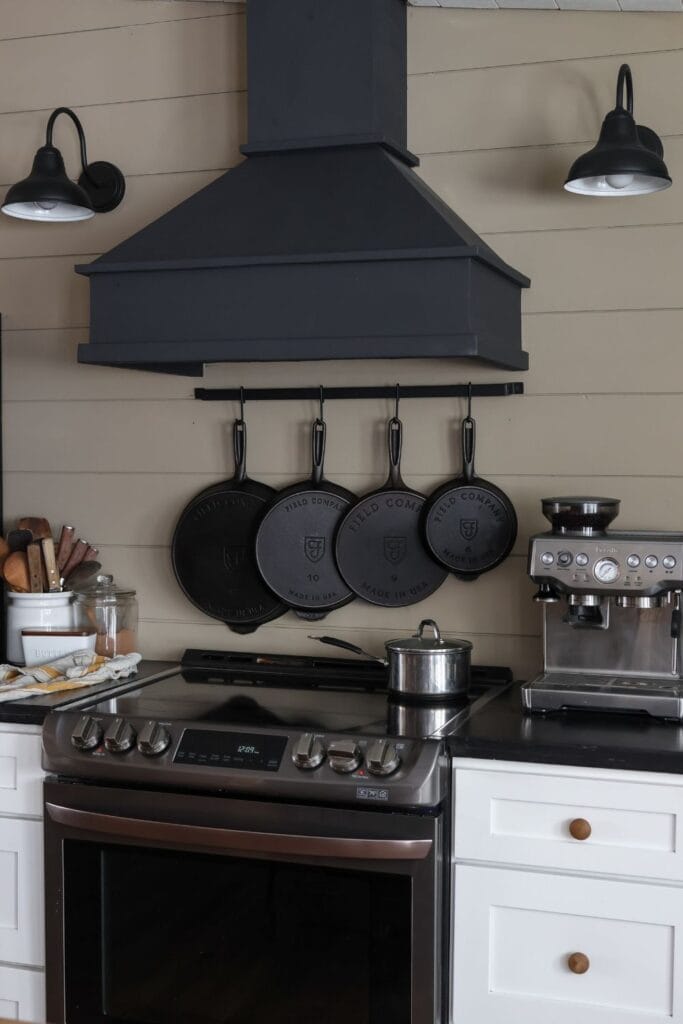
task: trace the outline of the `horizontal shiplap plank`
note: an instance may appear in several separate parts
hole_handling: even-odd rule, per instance
[[[354,386],[360,382],[368,385],[419,384],[520,380],[529,394],[648,393],[683,393],[683,310],[640,311],[529,315],[523,321],[524,344],[530,355],[530,371],[520,374],[462,360],[339,361],[271,364],[218,364],[207,367],[203,379],[76,364],[76,345],[89,339],[87,328],[3,332],[4,394],[8,399],[39,402],[59,396],[62,400],[191,398],[198,383],[207,387],[261,387],[266,380],[277,386]],[[404,413],[414,405],[412,400],[403,404]],[[204,418],[203,406],[198,406],[196,416]],[[248,407],[256,415],[261,406]],[[293,407],[283,406],[283,416]],[[226,419],[232,411],[224,406]]]
[[[474,581],[465,583],[450,576],[436,593],[419,604],[402,608],[387,609],[355,601],[329,615],[326,621],[338,629],[351,628],[361,622],[365,628],[412,631],[421,618],[430,617],[443,624],[443,628],[467,633],[488,632],[533,636],[540,632],[540,610],[531,599],[535,588],[526,575],[524,559],[512,557],[498,568]],[[99,558],[105,570],[112,573],[121,584],[134,586],[137,591],[141,615],[165,620],[201,624],[207,618],[186,599],[174,577],[168,548],[130,548],[101,546]],[[310,632],[311,624],[289,612],[286,624],[305,633]],[[495,619],[490,615],[494,600],[497,604]]]
[[[683,239],[683,224],[652,228],[635,228],[563,231],[560,245],[552,232],[505,233],[492,236],[491,243],[502,258],[531,277],[533,287],[523,295],[523,307],[528,314],[559,311],[676,308],[683,307],[678,265]],[[5,316],[5,329],[41,329],[86,326],[88,321],[88,286],[85,278],[72,272],[74,263],[88,263],[97,253],[36,259],[8,259],[0,262],[0,308]],[[37,282],[44,300],[38,304],[34,302]],[[657,273],[651,273],[654,264],[659,268]]]
[[[260,651],[277,654],[320,655],[320,645],[307,639],[306,633],[282,624],[289,619],[261,626],[255,633],[245,636],[236,635],[219,623],[211,623],[208,619],[205,624],[166,622],[142,618],[140,625],[140,642],[147,658],[180,658],[184,650],[189,647],[205,649],[243,651]],[[469,635],[451,630],[447,634],[470,640],[474,645],[473,664],[509,666],[519,679],[530,678],[540,670],[542,661],[540,637],[523,637],[486,634]],[[362,646],[379,655],[384,654],[384,643],[393,636],[408,635],[414,632],[414,627],[408,630],[366,629],[359,625],[349,629],[338,629],[331,623],[324,628],[340,638]],[[415,625],[419,618],[419,608],[416,608]],[[308,632],[314,633],[309,624]]]
[[[244,42],[245,19],[228,16],[162,22],[97,31],[17,39],[0,42],[0,112],[38,110],[54,106],[55,80],[59,82],[59,105],[71,106],[122,103],[172,96],[184,96],[245,89],[246,53]],[[72,128],[56,128],[55,138],[71,134]]]
[[[477,466],[481,475],[608,475],[661,476],[673,473],[677,465],[673,441],[683,433],[683,403],[678,395],[648,396],[626,395],[525,397],[477,400],[474,411],[478,423]],[[43,403],[37,416],[35,403],[6,403],[5,468],[10,471],[52,472],[56,464],[65,471],[158,472],[190,472],[225,475],[228,413],[218,402],[199,408],[194,401],[114,402]],[[328,426],[327,471],[330,477],[352,472],[376,477],[378,487],[386,476],[386,403],[331,402],[325,407]],[[305,405],[265,403],[248,418],[251,474],[278,471],[296,478],[310,473],[310,421],[316,410],[313,402]],[[404,423],[403,473],[408,484],[413,474],[452,476],[459,467],[458,406],[450,400],[431,400],[429,404],[405,402],[401,412]]]
[[[449,72],[411,77],[408,88],[409,126],[409,147],[418,154],[480,149],[546,145],[587,141],[594,145],[603,117],[613,107],[617,65],[613,56],[593,59],[530,64],[507,67]],[[666,52],[626,55],[634,76],[637,120],[653,128],[661,135],[680,134],[683,130],[683,107],[677,102],[676,87],[683,73],[683,52],[682,48]]]
[[[76,107],[76,112],[82,121],[87,138],[89,160],[109,159],[119,166],[125,175],[215,170],[233,166],[239,159],[239,147],[247,138],[246,93],[231,92],[88,107]],[[0,177],[7,184],[20,180],[28,174],[34,153],[44,143],[47,112],[25,111],[0,114],[0,135],[13,140],[3,151]],[[76,178],[79,165],[77,134],[65,127],[57,141],[69,171]],[[45,230],[45,225],[28,223],[26,229]],[[65,225],[50,225],[54,232]]]
[[[243,13],[244,8],[240,5],[216,0],[205,2],[198,0],[174,0],[84,0],[37,0],[0,0],[0,40],[13,39],[24,37],[85,32],[105,28],[204,17],[213,17],[222,13]]]
[[[175,526],[185,505],[202,490],[229,476],[232,471],[227,458],[224,473],[211,474],[201,473],[148,474],[93,472],[89,473],[46,472],[42,473],[10,472],[5,474],[5,521],[8,529],[14,527],[18,518],[28,515],[47,515],[56,533],[64,522],[74,524],[80,537],[110,547],[149,547],[170,544]],[[683,468],[679,476],[642,477],[601,475],[596,477],[552,475],[525,476],[500,474],[493,480],[513,501],[519,521],[519,532],[514,554],[526,557],[529,536],[550,528],[541,512],[541,498],[558,494],[586,494],[606,492],[622,501],[618,525],[620,529],[653,529],[683,532]],[[370,475],[348,473],[335,475],[335,481],[359,495],[367,491],[378,482]],[[441,473],[429,475],[411,474],[411,484],[428,495],[455,470],[450,466]],[[258,479],[278,489],[292,483],[292,477],[282,472],[260,472]],[[658,497],[655,504],[651,498],[654,492]]]
[[[501,11],[493,17],[485,18],[478,13],[461,10],[422,10],[414,8],[409,11],[408,39],[409,73],[424,74],[465,68],[502,66],[581,59],[664,50],[680,44],[681,22],[667,13],[654,18],[631,14],[616,19],[609,13],[593,12],[589,13],[559,12],[544,15],[523,11]],[[558,6],[564,6],[563,0],[558,0]]]
[[[566,192],[563,185],[573,161],[589,148],[589,143],[544,147],[525,147],[506,150],[487,150],[425,156],[417,173],[478,233],[550,230],[637,225],[657,225],[683,222],[683,190],[674,187],[636,201],[631,198],[595,200]],[[667,165],[674,182],[683,174],[683,138],[663,139]]]
[[[110,215],[102,215],[89,220],[59,224],[32,223],[5,216],[0,219],[0,258],[60,256],[64,253],[89,252],[91,246],[105,253],[214,180],[221,171],[196,171],[183,173],[127,175],[125,201]]]

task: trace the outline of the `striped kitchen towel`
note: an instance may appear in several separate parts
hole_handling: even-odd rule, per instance
[[[0,701],[18,700],[38,694],[53,693],[89,686],[105,681],[123,679],[134,673],[142,658],[142,654],[134,653],[107,658],[89,650],[72,653],[45,665],[21,669],[11,665],[0,665]]]

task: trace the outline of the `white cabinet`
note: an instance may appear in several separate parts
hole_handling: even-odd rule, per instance
[[[45,1021],[44,966],[45,958],[44,927],[44,886],[42,802],[41,727],[0,722],[0,1018],[28,1021]]]
[[[683,776],[456,759],[454,764],[453,901],[451,1024],[627,1024],[683,1023]]]
[[[683,889],[468,865],[456,869],[454,947],[454,1021],[462,1024],[606,1024],[683,1023],[680,986],[683,981]],[[569,966],[571,956],[573,965],[585,973],[574,973]]]

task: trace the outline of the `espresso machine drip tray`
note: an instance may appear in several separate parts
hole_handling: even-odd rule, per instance
[[[523,708],[530,711],[543,712],[584,710],[589,711],[617,711],[677,720],[683,719],[683,681],[676,679],[668,680],[655,677],[628,677],[608,675],[584,675],[577,673],[560,673],[548,672],[523,685],[521,691]]]

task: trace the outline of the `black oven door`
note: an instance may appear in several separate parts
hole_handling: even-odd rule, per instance
[[[192,795],[114,789],[47,780],[45,788],[48,1019],[54,1024],[355,1024],[438,1024],[442,1019],[443,864],[444,842],[441,817],[269,803]]]

